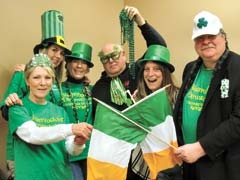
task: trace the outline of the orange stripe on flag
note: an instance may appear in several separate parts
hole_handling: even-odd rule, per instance
[[[110,163],[104,162],[99,161],[92,158],[88,157],[87,162],[87,180],[111,180],[115,179],[120,180],[124,180],[126,179],[127,171],[127,167],[123,168],[121,167]]]
[[[173,148],[169,147],[169,148],[162,150],[158,152],[146,153],[144,153],[144,158],[146,162],[147,163],[150,170],[150,175],[151,179],[155,179],[157,176],[158,172],[166,169],[174,167],[177,163],[175,159],[174,160],[173,152]],[[170,144],[174,145],[172,146],[178,147],[177,142],[174,142]]]

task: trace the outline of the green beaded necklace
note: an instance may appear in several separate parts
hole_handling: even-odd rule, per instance
[[[87,120],[90,109],[89,97],[91,97],[91,92],[87,86],[85,85],[84,84],[82,88],[84,96],[86,100],[86,109],[84,117],[84,120],[82,121],[79,120],[78,115],[76,104],[75,102],[69,86],[69,84],[67,81],[66,86],[67,92],[70,98],[73,105],[72,108],[74,115],[75,119],[77,123],[82,122],[86,122]]]
[[[135,79],[135,64],[134,59],[135,61],[134,52],[134,23],[133,18],[131,21],[128,17],[127,12],[123,9],[120,13],[119,17],[120,21],[121,33],[121,44],[123,45],[127,40],[129,47],[129,62],[130,74],[131,74],[133,79]]]

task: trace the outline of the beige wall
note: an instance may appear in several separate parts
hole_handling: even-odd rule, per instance
[[[40,17],[43,12],[50,9],[56,9],[60,11],[64,14],[65,37],[66,42],[69,47],[76,41],[81,41],[90,43],[93,47],[93,61],[95,66],[91,71],[89,75],[93,83],[98,79],[102,68],[97,57],[97,53],[103,44],[107,42],[120,42],[119,13],[125,4],[132,5],[138,8],[142,14],[165,38],[171,53],[171,62],[175,65],[176,69],[174,74],[179,85],[181,82],[181,74],[185,63],[196,57],[191,39],[192,24],[192,20],[195,14],[202,10],[209,10],[217,14],[222,20],[225,30],[228,34],[229,44],[231,49],[238,52],[240,49],[239,36],[240,38],[240,24],[238,20],[240,16],[239,6],[240,4],[238,0],[204,0],[200,1],[184,0],[180,1],[174,0],[93,0],[73,0],[69,1],[65,0],[44,0],[38,1],[20,0],[0,0],[1,5],[0,8],[0,32],[1,40],[0,47],[1,51],[0,70],[0,81],[1,85],[0,92],[1,99],[12,73],[14,65],[18,63],[26,63],[32,56],[32,49],[34,45],[40,42],[41,36],[41,28]],[[0,166],[3,167],[5,160],[5,150],[6,122],[0,119]],[[145,44],[136,26],[135,35],[135,41],[136,57],[140,57],[145,49]]]

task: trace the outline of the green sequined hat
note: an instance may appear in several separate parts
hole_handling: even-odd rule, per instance
[[[56,10],[48,10],[43,13],[41,17],[42,35],[41,43],[35,46],[33,50],[35,55],[37,53],[38,53],[40,49],[47,47],[51,44],[55,44],[63,48],[64,49],[66,54],[69,54],[70,52],[71,51],[67,49],[64,39],[64,24],[63,19],[64,21],[63,15],[62,13]]]
[[[29,62],[26,66],[25,69],[25,71],[33,67],[38,67],[36,66],[45,67],[51,67],[49,68],[54,69],[50,59],[49,58],[46,54],[45,54],[39,53],[41,54],[35,54],[34,56]]]
[[[81,42],[78,42],[74,43],[71,50],[71,54],[70,55],[66,55],[66,61],[72,60],[73,59],[77,59],[82,60],[86,62],[90,68],[94,66],[95,65],[91,62],[92,54],[92,48],[89,44]]]
[[[142,66],[143,62],[149,61],[160,62],[158,63],[162,64],[167,67],[170,71],[170,72],[174,72],[175,68],[171,63],[170,65],[170,53],[168,49],[168,48],[165,47],[160,45],[150,45],[147,50],[143,58],[138,61],[138,65]]]

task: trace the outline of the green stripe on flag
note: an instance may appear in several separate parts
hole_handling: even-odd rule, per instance
[[[173,167],[176,163],[172,161],[172,157],[171,153],[176,144],[177,147],[175,128],[172,117],[172,110],[165,88],[163,88],[155,92],[121,112],[115,109],[95,98],[94,99],[99,102],[97,107],[94,128],[91,139],[88,157],[88,175],[91,180],[100,179],[115,179],[117,170],[123,178],[121,179],[126,179],[127,166],[131,151],[138,142],[143,151],[144,158],[150,169],[151,178],[155,178],[158,172],[169,167]]]
[[[123,111],[124,115],[131,118],[140,125],[144,127],[144,128],[153,127],[160,123],[164,122],[167,115],[172,115],[172,109],[169,101],[168,96],[165,90],[159,89],[161,90],[156,91],[150,95],[138,102],[134,105],[130,107]]]
[[[118,111],[114,109],[116,111],[130,119],[144,128],[148,130],[153,127],[165,121],[166,116],[172,115],[172,110],[165,89],[160,89],[140,101],[134,105],[133,105],[122,112]],[[109,135],[128,142],[135,143],[140,142],[147,136],[147,132],[143,130],[123,117],[122,117],[112,110],[106,106],[109,105],[102,105],[105,103],[98,103],[95,120],[94,128],[99,130]]]
[[[97,107],[95,120],[94,123],[94,128],[104,133],[127,142],[134,144],[141,141],[146,137],[147,133],[146,131],[141,130],[135,125],[129,122],[125,119],[121,117],[117,114],[111,110],[99,103],[98,103]]]

